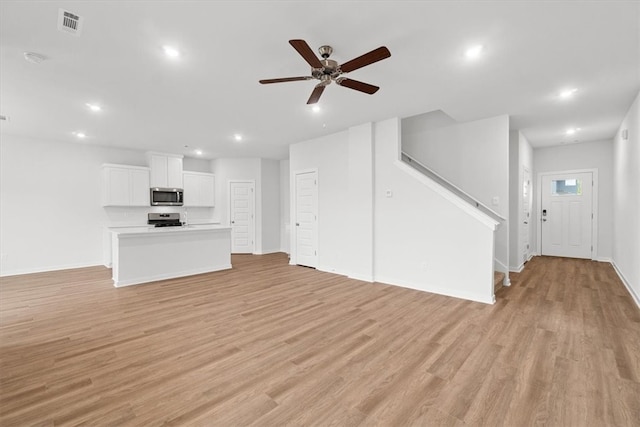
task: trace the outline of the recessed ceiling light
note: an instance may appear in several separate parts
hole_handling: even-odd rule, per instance
[[[319,111],[321,110],[319,105],[313,105],[312,110],[315,113],[321,112]]]
[[[477,45],[467,49],[465,52],[465,57],[468,59],[477,59],[482,53],[484,49],[485,48],[481,45]]]
[[[567,135],[572,135],[576,133],[578,131],[582,129],[578,128],[569,128],[571,129],[567,129],[565,133]]]
[[[567,99],[573,96],[577,91],[576,87],[571,89],[563,90],[564,91],[560,92],[559,97],[563,99]]]
[[[80,139],[84,139],[86,136],[87,135],[83,132],[77,131],[72,133],[76,136],[76,137]]]
[[[195,150],[195,154],[199,156],[203,154],[202,150]]]
[[[102,109],[99,105],[95,104],[87,103],[86,105],[90,110],[94,112],[98,112],[102,110]]]
[[[235,141],[242,141],[243,138],[241,134],[234,134],[234,137]]]
[[[166,56],[173,59],[177,58],[180,56],[180,52],[175,48],[171,46],[166,45],[162,47],[162,48]]]

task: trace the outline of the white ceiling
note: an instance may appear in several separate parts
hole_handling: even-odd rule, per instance
[[[63,141],[77,141],[72,132],[84,131],[88,137],[81,143],[180,153],[194,157],[194,149],[203,149],[205,158],[251,156],[286,159],[289,145],[366,122],[441,110],[460,122],[507,114],[511,117],[511,128],[521,130],[533,146],[611,139],[640,88],[640,1],[497,1],[493,2],[415,1],[290,2],[273,1],[1,1],[0,114],[10,117],[0,125],[2,134]],[[334,85],[327,88],[320,101],[321,113],[312,113],[306,103],[316,81],[304,81],[260,86],[259,79],[309,75],[309,66],[288,43],[288,39],[305,39],[314,50],[327,43],[335,49],[331,58],[341,63],[383,45],[390,49],[392,57],[350,73],[348,77],[382,87],[372,96]],[[64,8],[84,18],[79,38],[57,30],[58,8]],[[476,62],[465,61],[463,54],[468,45],[484,44],[486,53]],[[179,61],[168,60],[160,50],[163,44],[175,45],[184,53]],[[43,54],[47,59],[38,65],[25,61],[23,53],[27,51]],[[560,100],[557,94],[566,87],[579,89],[572,100]],[[84,104],[94,102],[104,106],[99,114],[90,112]],[[582,128],[573,138],[563,134],[570,126]],[[244,142],[233,142],[234,133],[244,134]]]

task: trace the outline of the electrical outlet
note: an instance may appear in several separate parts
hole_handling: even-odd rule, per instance
[[[422,262],[420,266],[422,271],[427,271],[427,264],[426,262]]]

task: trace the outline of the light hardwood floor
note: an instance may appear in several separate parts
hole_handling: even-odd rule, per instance
[[[98,267],[1,279],[0,426],[90,425],[137,426],[174,425],[241,426],[325,425],[330,426],[477,425],[640,426],[640,313],[609,264],[581,260],[535,257],[520,274],[512,274],[512,286],[498,291],[496,305],[486,305],[387,285],[366,283],[306,268],[289,266],[285,254],[233,257],[234,270],[117,289],[111,285],[109,269]]]

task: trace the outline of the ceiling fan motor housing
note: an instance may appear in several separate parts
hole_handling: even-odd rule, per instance
[[[323,66],[322,68],[312,68],[311,71],[313,77],[317,79],[321,79],[324,75],[334,78],[341,74],[340,68],[339,70],[339,65],[336,61],[328,59],[322,59],[321,62]]]

